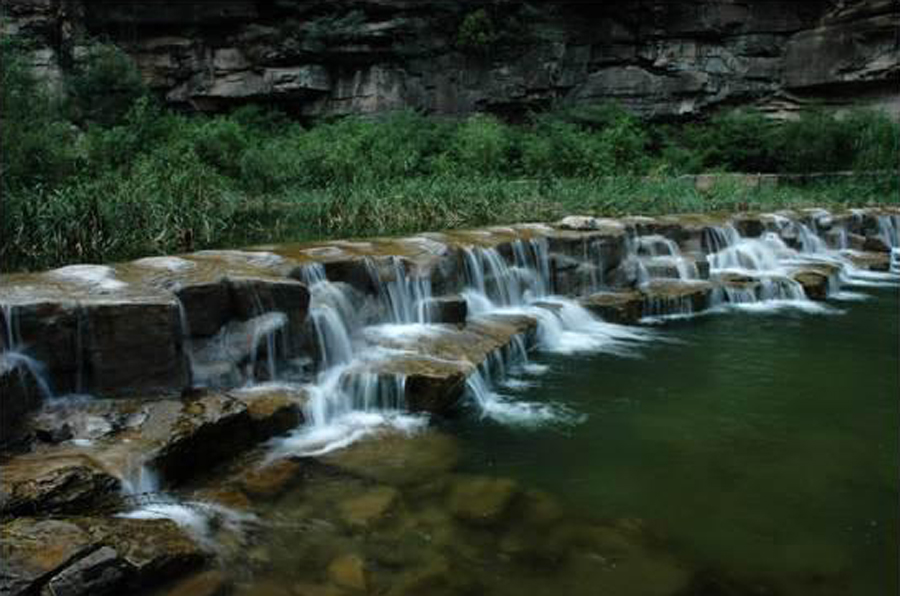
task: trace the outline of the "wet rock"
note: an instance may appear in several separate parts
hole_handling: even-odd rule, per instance
[[[162,445],[154,452],[150,462],[151,467],[159,471],[166,480],[173,483],[179,483],[247,449],[256,442],[256,426],[245,405],[239,401],[226,396],[211,394],[184,402],[173,424],[167,424],[167,412],[160,410],[151,410],[150,418],[144,426],[149,428],[158,423],[157,432],[169,431]]]
[[[623,324],[634,324],[641,318],[643,311],[643,297],[639,292],[633,291],[631,292],[608,292],[596,293],[581,301],[582,306],[594,313],[607,322]]]
[[[300,425],[303,420],[302,408],[308,398],[305,390],[285,389],[260,387],[249,390],[231,392],[229,395],[244,404],[247,408],[257,440],[262,441],[286,433]]]
[[[295,461],[283,459],[258,467],[254,465],[252,469],[243,474],[238,481],[240,488],[248,495],[253,498],[272,499],[283,493],[299,480],[301,468],[301,464]]]
[[[366,529],[382,521],[398,503],[399,493],[396,489],[389,487],[375,487],[361,496],[343,501],[338,506],[342,518],[350,527]]]
[[[384,434],[358,442],[342,450],[323,456],[321,461],[340,468],[355,475],[393,486],[410,486],[425,483],[440,477],[455,469],[461,456],[457,440],[451,436],[432,430],[423,433],[409,436],[398,433]]]
[[[39,381],[25,359],[19,356],[9,353],[0,353],[0,445],[11,443],[24,435],[25,431],[25,420],[28,414],[37,410],[43,401],[43,395]]]
[[[554,225],[559,229],[583,232],[594,231],[605,231],[613,233],[621,232],[625,232],[625,226],[620,222],[614,219],[574,215],[576,216],[567,216]]]
[[[854,250],[860,251],[864,251],[864,246],[866,241],[866,237],[859,234],[849,233],[847,236],[847,248]]]
[[[861,249],[868,252],[887,253],[891,253],[891,247],[881,238],[873,236],[867,236]]]
[[[606,274],[619,266],[626,254],[626,226],[620,222],[604,223],[608,220],[602,220],[599,231],[591,232],[576,232],[561,230],[557,230],[546,238],[548,249],[551,255],[571,257],[583,261],[600,264],[601,268],[599,272],[601,276]]]
[[[464,583],[460,581],[459,575],[445,556],[437,555],[432,557],[425,563],[409,570],[397,579],[389,592],[389,596],[415,596],[425,594],[434,595],[458,593],[457,589]]]
[[[76,274],[63,270],[25,276],[0,288],[0,304],[8,305],[9,314],[15,321],[19,344],[28,346],[30,356],[44,366],[55,390],[60,393],[80,391],[107,396],[131,395],[137,392],[174,393],[187,386],[189,372],[182,347],[177,302],[171,293],[148,288],[134,287],[112,278],[93,277],[105,272],[106,268],[74,265]],[[24,288],[25,296],[18,294]]]
[[[350,371],[347,376],[374,374],[405,378],[405,398],[408,408],[414,411],[425,411],[437,414],[450,414],[465,391],[466,378],[493,353],[505,349],[519,337],[527,344],[532,341],[537,327],[536,318],[522,315],[499,315],[471,318],[464,328],[443,328],[420,334],[402,336],[378,335],[377,330],[372,330],[367,339],[374,344],[407,352],[403,355],[369,363],[357,371]]]
[[[403,387],[404,399],[408,410],[414,412],[427,412],[440,415],[451,415],[465,392],[467,375],[473,366],[464,361],[443,361],[430,357],[402,356],[374,364],[359,371],[364,376],[375,374],[383,379],[378,382],[390,387],[390,382],[402,376],[405,380]],[[350,370],[344,377],[352,379],[354,372]]]
[[[115,549],[108,546],[102,546],[97,550],[79,559],[50,580],[41,592],[42,596],[65,596],[81,594],[96,594],[111,593],[126,580],[128,568]]]
[[[0,465],[0,476],[3,480],[0,490],[0,515],[26,515],[38,513],[72,513],[115,502],[118,498],[119,480],[110,474],[94,460],[87,456],[77,454],[59,455],[30,454],[13,458]]]
[[[329,565],[327,571],[329,577],[333,583],[339,587],[360,592],[367,590],[367,584],[365,564],[362,558],[354,554],[346,554],[335,558]]]
[[[819,271],[805,270],[793,274],[792,278],[803,286],[804,292],[809,299],[817,301],[823,301],[828,298],[829,280],[829,276]]]
[[[749,238],[756,238],[761,236],[766,230],[766,224],[760,216],[750,215],[743,215],[733,219],[732,224],[741,236]]]
[[[222,571],[215,570],[211,570],[192,575],[180,581],[165,592],[165,596],[223,596],[230,592],[230,582]]]
[[[0,528],[0,570],[0,593],[12,596],[39,593],[42,584],[55,573],[63,569],[69,562],[89,553],[92,547],[92,543],[87,533],[71,522],[60,520],[40,520],[18,519],[6,522]]]
[[[244,368],[255,365],[257,361],[264,361],[268,357],[275,358],[275,354],[269,354],[269,339],[274,337],[276,333],[284,332],[288,324],[288,316],[279,312],[269,312],[244,321],[232,321],[225,326],[214,336],[206,340],[196,342],[193,346],[192,367],[194,374],[194,383],[203,386],[232,386],[240,384],[243,374],[250,374]]]
[[[0,530],[0,592],[13,596],[29,594],[80,596],[84,595],[125,593],[139,586],[145,588],[169,580],[203,564],[208,557],[172,522],[167,520],[130,520],[111,518],[75,518],[64,520],[19,518],[6,523]]]
[[[138,303],[100,304],[86,307],[87,327],[85,341],[85,359],[89,378],[87,385],[93,393],[103,395],[120,396],[143,392],[166,393],[180,390],[186,386],[189,373],[181,342],[177,305],[172,299],[162,303]]]
[[[213,335],[232,318],[232,307],[229,286],[222,280],[210,282],[185,284],[175,291],[182,305],[191,337],[208,337]]]
[[[333,585],[325,584],[317,584],[302,582],[293,585],[290,592],[291,596],[342,596],[347,593]]]
[[[453,515],[462,521],[478,525],[491,525],[497,523],[504,517],[513,501],[517,497],[519,490],[515,482],[509,479],[501,478],[477,477],[460,477],[454,483],[449,496],[448,505]]]
[[[33,426],[33,430],[37,439],[40,441],[51,444],[58,444],[70,440],[74,438],[74,432],[71,426],[66,422],[61,425],[37,425]]]
[[[713,285],[708,282],[667,280],[665,281],[652,281],[641,288],[640,291],[644,298],[643,311],[643,316],[662,316],[676,314],[686,314],[699,312],[709,307]]]
[[[890,255],[885,253],[862,252],[856,251],[844,251],[842,254],[852,262],[854,266],[862,269],[879,272],[887,272],[890,268]]]
[[[468,305],[464,298],[460,296],[450,296],[448,297],[434,298],[428,301],[424,306],[427,320],[435,323],[456,324],[460,325],[465,324],[468,313]]]
[[[547,527],[557,522],[563,518],[564,512],[562,505],[551,495],[543,491],[531,489],[524,492],[522,496],[521,505],[523,520],[528,526],[543,527]]]

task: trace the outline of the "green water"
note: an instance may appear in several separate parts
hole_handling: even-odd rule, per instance
[[[580,425],[528,428],[504,426],[469,416],[438,424],[415,436],[389,435],[367,439],[325,457],[289,463],[303,471],[286,490],[278,489],[258,512],[260,527],[249,543],[236,544],[229,567],[239,596],[315,596],[368,593],[395,596],[715,596],[886,595],[898,592],[898,349],[900,321],[897,290],[872,290],[870,301],[838,304],[844,314],[814,315],[800,313],[711,315],[658,327],[656,340],[641,344],[639,359],[603,355],[536,358],[551,367],[517,399],[566,405],[588,417]]]
[[[602,518],[638,517],[665,535],[679,554],[700,568],[780,593],[894,594],[898,592],[898,385],[898,302],[896,290],[868,291],[876,300],[838,304],[844,315],[733,313],[671,324],[660,329],[660,336],[680,343],[652,342],[637,360],[608,356],[544,358],[551,368],[536,387],[519,394],[520,399],[563,402],[589,416],[585,423],[567,429],[519,430],[488,423],[455,425],[465,450],[465,469],[511,477],[560,495],[569,506]]]

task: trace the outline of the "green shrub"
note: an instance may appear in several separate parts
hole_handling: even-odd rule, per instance
[[[490,115],[478,114],[468,118],[457,127],[450,141],[449,155],[444,160],[445,167],[450,168],[446,173],[461,172],[476,173],[484,175],[501,175],[509,172],[512,146],[512,137],[509,127]]]
[[[147,90],[140,73],[130,57],[114,45],[96,43],[88,48],[86,55],[77,62],[75,70],[69,78],[69,107],[73,120],[97,123],[106,126],[120,123],[138,99],[146,94]]]
[[[27,186],[40,185],[53,186],[73,173],[75,168],[74,133],[71,125],[60,117],[57,102],[32,78],[27,57],[28,46],[22,39],[11,36],[1,36],[0,41],[0,115],[2,122],[0,129],[0,192]]]
[[[464,16],[458,30],[456,44],[459,49],[463,51],[478,54],[484,54],[490,51],[500,39],[500,35],[496,29],[494,22],[490,14],[482,7]]]

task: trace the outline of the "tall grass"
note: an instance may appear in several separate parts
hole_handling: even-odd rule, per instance
[[[505,222],[547,220],[575,211],[607,214],[713,210],[813,202],[854,203],[889,200],[898,185],[895,176],[800,189],[753,190],[725,185],[703,194],[676,174],[704,171],[744,171],[895,170],[899,151],[900,127],[883,114],[858,110],[843,118],[813,110],[796,121],[779,126],[757,113],[737,110],[721,113],[708,121],[677,126],[653,126],[612,105],[584,106],[534,115],[527,124],[511,125],[485,113],[454,121],[404,111],[376,119],[347,118],[304,126],[280,113],[250,106],[217,116],[187,115],[166,110],[149,96],[130,60],[115,48],[95,46],[77,66],[61,99],[49,95],[29,77],[22,40],[6,35],[0,42],[0,271],[43,268],[79,261],[102,261],[220,246],[331,236],[389,234]]]

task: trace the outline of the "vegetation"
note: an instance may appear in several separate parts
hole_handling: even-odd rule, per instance
[[[841,204],[883,201],[897,192],[897,174],[859,177],[825,185],[750,189],[726,182],[704,193],[679,175],[707,171],[802,172],[829,170],[894,170],[899,153],[899,126],[880,113],[857,111],[841,119],[816,110],[781,126],[752,111],[727,111],[703,123],[651,127],[616,106],[589,106],[534,115],[526,125],[510,125],[490,115],[476,115],[461,121],[437,119],[406,111],[380,119],[348,118],[305,127],[277,112],[248,106],[219,116],[185,115],[163,109],[149,96],[130,60],[113,47],[97,45],[69,78],[65,100],[55,99],[33,82],[21,58],[25,47],[8,35],[0,41],[0,147],[0,270],[47,268],[77,261],[104,261],[211,247],[329,236],[369,235],[553,218],[576,211],[608,214],[692,211],[831,202]]]

